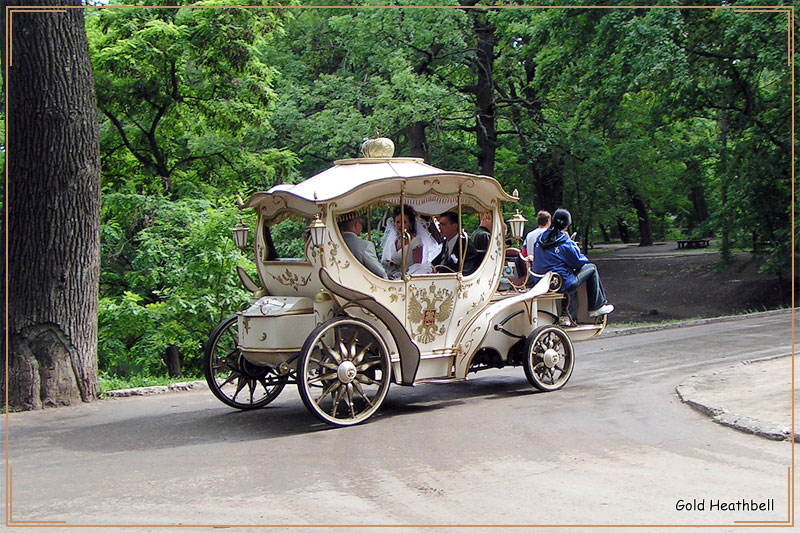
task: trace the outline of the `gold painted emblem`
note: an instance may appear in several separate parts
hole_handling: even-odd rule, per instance
[[[445,323],[452,313],[454,305],[454,296],[453,292],[444,288],[438,288],[432,283],[427,289],[414,287],[410,287],[410,295],[408,311],[408,318],[411,323],[418,326],[415,331],[414,325],[411,328],[411,332],[416,341],[424,344],[432,342],[436,337],[444,334],[446,330]]]

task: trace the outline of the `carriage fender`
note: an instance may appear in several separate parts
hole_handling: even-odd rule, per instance
[[[470,362],[475,353],[483,346],[486,338],[496,324],[507,317],[509,309],[520,308],[524,309],[534,317],[537,310],[534,301],[537,297],[548,293],[551,289],[550,285],[552,273],[546,273],[538,283],[528,291],[512,297],[491,304],[482,312],[475,316],[471,322],[464,328],[462,335],[458,342],[462,349],[462,353],[456,361],[456,376],[465,376]]]
[[[413,385],[420,362],[420,352],[419,348],[410,337],[404,326],[391,311],[370,296],[343,286],[335,282],[323,267],[319,272],[319,278],[324,287],[332,293],[351,302],[355,303],[369,311],[382,321],[392,336],[400,356],[401,384],[406,385]]]

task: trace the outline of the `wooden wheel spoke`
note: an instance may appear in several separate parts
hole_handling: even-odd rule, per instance
[[[352,384],[348,384],[346,388],[346,401],[349,407],[351,415],[351,418],[355,418],[356,416],[353,399],[353,388]]]
[[[254,379],[249,379],[248,378],[247,383],[249,389],[250,403],[254,403],[254,395],[256,387],[256,380]]]
[[[327,395],[332,393],[337,387],[342,384],[338,381],[334,381],[328,385],[322,392],[320,396],[314,402],[319,406],[321,402]]]
[[[357,369],[358,372],[362,372],[382,363],[381,362],[380,360],[375,360],[363,364],[358,366]]]
[[[334,350],[322,341],[319,341],[324,350],[337,364],[341,364],[342,360],[341,355]]]
[[[372,401],[366,396],[360,383],[358,380],[354,380],[352,383],[354,389],[356,393],[364,399],[370,407],[373,405]]]
[[[375,344],[374,338],[370,343],[361,350],[354,358],[353,363],[357,365],[362,361],[366,354]]]
[[[220,389],[225,386],[231,383],[236,379],[242,375],[234,371],[227,377],[223,383],[219,385]]]
[[[362,374],[358,374],[355,379],[357,381],[363,384],[372,385],[379,385],[380,383]]]
[[[338,369],[338,365],[337,365],[319,360],[312,357],[313,358],[309,358],[309,361],[313,362],[329,370],[337,371]]]
[[[233,327],[230,327],[227,331],[227,333],[232,339],[234,343],[234,347],[238,347],[238,335],[237,331],[235,331]]]
[[[345,391],[345,387],[341,386],[336,390],[335,397],[333,403],[332,411],[331,416],[336,417],[338,406],[343,396]],[[333,394],[332,392],[332,396],[334,396]]]
[[[342,339],[338,344],[340,362],[347,359],[347,354],[348,356],[349,351],[345,344],[345,343]]]
[[[316,377],[309,379],[307,383],[312,384],[319,382],[320,381],[328,381],[330,380],[338,377],[336,373],[330,373],[328,374],[320,375]]]
[[[238,380],[236,386],[236,390],[231,398],[235,401],[236,398],[239,393],[244,387],[247,383],[247,379],[243,375],[239,374],[238,376]]]

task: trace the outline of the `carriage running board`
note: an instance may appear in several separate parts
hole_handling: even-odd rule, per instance
[[[341,285],[335,282],[323,267],[319,272],[319,278],[324,287],[337,296],[354,303],[368,310],[381,320],[391,333],[400,353],[401,385],[413,385],[420,362],[420,351],[418,347],[409,336],[404,326],[386,307],[379,303],[372,297]]]

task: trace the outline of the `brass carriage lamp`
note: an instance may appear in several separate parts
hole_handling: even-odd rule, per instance
[[[518,209],[517,209],[515,214],[508,220],[513,238],[517,241],[518,245],[522,241],[525,225],[527,221]]]
[[[323,245],[326,233],[326,225],[320,218],[318,213],[308,226],[312,245],[320,249]]]
[[[247,244],[249,229],[247,226],[243,224],[241,220],[232,229],[233,235],[236,245],[239,249],[243,251],[247,248]]]

